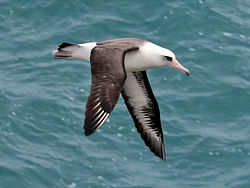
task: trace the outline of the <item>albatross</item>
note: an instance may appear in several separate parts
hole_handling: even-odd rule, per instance
[[[165,161],[166,157],[164,144],[163,133],[161,124],[159,106],[151,88],[147,77],[146,70],[159,67],[171,67],[180,70],[189,76],[190,72],[178,62],[174,53],[170,50],[159,46],[149,41],[133,38],[122,38],[95,42],[90,42],[79,44],[63,43],[59,45],[58,49],[53,51],[53,54],[56,59],[80,59],[90,61],[91,67],[92,80],[91,87],[86,106],[84,128],[85,135],[89,136],[103,125],[111,113],[118,101],[119,95],[121,94],[137,129],[145,143],[154,154]]]

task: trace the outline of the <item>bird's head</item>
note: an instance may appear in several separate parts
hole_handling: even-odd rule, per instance
[[[159,46],[153,43],[149,42],[144,46],[143,51],[145,51],[146,57],[151,64],[153,68],[158,67],[171,67],[179,70],[183,72],[188,76],[190,75],[190,71],[179,63],[174,53],[170,50]]]
[[[166,49],[166,53],[162,55],[161,54],[162,58],[163,64],[166,64],[166,67],[171,67],[179,70],[183,72],[188,76],[190,75],[190,71],[182,65],[180,64],[176,58],[175,54],[171,51]]]

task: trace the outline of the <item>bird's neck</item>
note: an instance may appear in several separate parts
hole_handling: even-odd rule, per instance
[[[159,54],[159,50],[161,53],[161,50],[165,48],[163,48],[150,42],[146,41],[145,42],[138,50],[137,50],[129,52],[125,55],[125,68],[127,72],[131,72],[142,71],[149,69],[160,67],[164,67],[167,65],[163,62],[161,54],[160,56]]]

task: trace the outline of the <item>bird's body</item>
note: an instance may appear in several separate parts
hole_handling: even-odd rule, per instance
[[[146,71],[148,69],[159,67],[169,67],[171,66],[184,72],[189,76],[189,71],[178,62],[173,52],[150,42],[144,40],[131,38],[125,38],[121,39],[117,39],[97,42],[91,42],[80,44],[76,44],[62,43],[56,51],[52,51],[55,58],[71,58],[87,60],[91,62],[92,83],[91,90],[86,106],[84,130],[86,135],[90,135],[103,125],[115,106],[121,93],[129,111],[133,119],[137,129],[145,143],[150,149],[153,152],[162,159],[165,160],[165,153],[162,128],[161,125],[159,108],[147,78]]]

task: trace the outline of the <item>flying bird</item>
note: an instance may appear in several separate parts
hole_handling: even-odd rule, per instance
[[[89,61],[91,65],[92,81],[91,87],[86,106],[84,129],[85,135],[90,135],[102,126],[116,105],[120,94],[120,92],[137,129],[145,143],[155,155],[159,157],[163,160],[166,160],[163,133],[161,124],[159,106],[150,86],[149,81],[145,70],[160,67],[173,67],[183,72],[187,75],[191,74],[188,70],[178,62],[174,53],[167,49],[148,41],[134,38],[121,38],[117,39],[95,42],[90,42],[79,44],[63,43],[59,45],[58,49],[53,51],[53,54],[56,59],[81,59]]]

